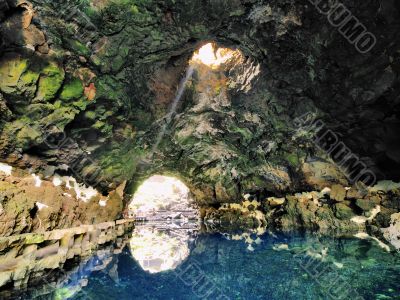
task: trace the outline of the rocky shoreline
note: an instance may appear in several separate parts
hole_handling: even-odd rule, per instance
[[[263,201],[247,200],[238,204],[226,204],[217,209],[213,208],[205,208],[202,213],[206,225],[217,230],[228,231],[246,228],[255,228],[266,227],[285,231],[298,230],[308,230],[328,233],[332,232],[351,233],[363,233],[379,237],[383,241],[393,250],[400,250],[400,185],[389,181],[383,181],[368,190],[366,194],[362,193],[354,187],[350,188],[339,185],[335,185],[330,188],[326,188],[319,192],[315,191],[292,194],[281,198],[270,197]]]
[[[207,227],[225,231],[266,227],[281,230],[308,230],[324,232],[335,231],[344,232],[364,232],[378,237],[398,250],[400,237],[399,219],[400,205],[400,184],[389,181],[382,181],[372,187],[349,187],[335,183],[318,191],[289,194],[283,197],[264,197],[247,194],[242,201],[223,203],[216,207],[204,205],[199,206],[200,216]],[[123,186],[106,196],[93,189],[79,185],[72,178],[56,176],[41,179],[38,175],[30,174],[23,170],[10,168],[9,174],[5,174],[5,164],[0,172],[0,193],[1,201],[0,220],[4,226],[0,227],[3,238],[29,232],[40,233],[51,230],[82,226],[117,220],[128,204],[124,201]]]

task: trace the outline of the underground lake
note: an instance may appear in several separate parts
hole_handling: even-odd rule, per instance
[[[370,236],[357,234],[353,235],[323,235],[319,233],[293,232],[275,232],[260,228],[254,231],[223,234],[199,228],[197,223],[163,223],[141,224],[134,229],[133,235],[119,245],[109,245],[78,264],[65,268],[61,274],[45,274],[36,285],[29,287],[22,293],[2,293],[3,298],[28,299],[198,299],[399,299],[398,280],[400,276],[400,254],[391,253]]]
[[[158,300],[200,299],[205,300],[301,299],[400,300],[400,2],[394,0],[66,0],[0,0],[0,299],[33,300]]]

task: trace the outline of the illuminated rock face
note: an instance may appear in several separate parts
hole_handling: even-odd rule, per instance
[[[188,187],[176,178],[157,175],[154,175],[148,179],[139,187],[132,200],[129,206],[130,213],[136,217],[148,220],[186,219],[197,219],[197,211],[193,206],[193,202]]]
[[[130,241],[130,247],[133,258],[138,262],[142,269],[150,273],[157,273],[176,269],[190,254],[189,246],[190,236],[188,232],[186,231],[179,230],[179,234],[176,234],[172,231],[162,231],[156,228],[142,227],[137,227]]]

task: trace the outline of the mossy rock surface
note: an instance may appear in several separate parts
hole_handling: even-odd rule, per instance
[[[50,62],[44,69],[42,69],[38,84],[38,88],[36,97],[35,101],[48,101],[54,98],[62,85],[65,75],[65,73],[62,67],[58,66],[58,64],[54,62]]]
[[[341,220],[350,220],[353,216],[354,218],[355,214],[351,208],[344,203],[339,203],[335,204],[335,216]]]
[[[30,244],[38,244],[43,242],[44,240],[44,235],[42,234],[28,234],[25,238],[25,244],[29,245]]]
[[[39,141],[41,138],[43,134],[41,131],[28,125],[21,127],[21,129],[16,136],[18,143],[18,144],[22,149],[26,149],[35,144],[35,141]]]
[[[60,99],[63,100],[68,101],[76,99],[79,99],[83,94],[84,89],[83,88],[83,83],[78,79],[73,79],[64,86],[62,91],[60,95]]]
[[[0,88],[1,92],[8,94],[19,94],[20,86],[19,82],[22,75],[27,69],[29,64],[28,59],[13,55],[6,55],[2,57],[0,64]],[[27,78],[29,83],[31,81],[32,77]]]
[[[89,56],[90,54],[91,53],[89,48],[79,41],[77,40],[69,39],[67,40],[66,41],[67,47],[79,54],[85,56]]]
[[[44,125],[54,125],[58,127],[59,129],[63,130],[67,124],[68,124],[74,119],[76,115],[79,111],[77,109],[69,107],[63,107],[61,108],[56,110],[51,114],[44,118],[41,122]]]

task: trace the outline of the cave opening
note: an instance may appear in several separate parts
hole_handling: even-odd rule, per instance
[[[221,47],[214,42],[209,42],[204,44],[194,52],[190,62],[191,65],[196,65],[201,64],[215,70],[220,68],[224,65],[236,60],[240,60],[242,56],[240,50],[236,49]]]
[[[146,180],[139,186],[132,199],[128,207],[129,216],[141,221],[181,221],[198,220],[198,213],[189,189],[182,181],[174,177],[159,175],[153,175]]]

